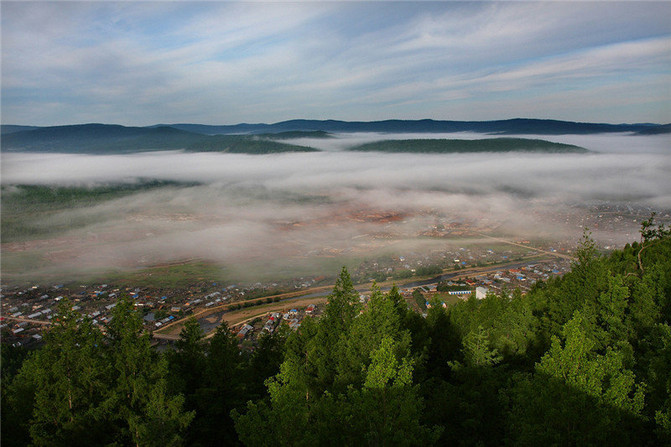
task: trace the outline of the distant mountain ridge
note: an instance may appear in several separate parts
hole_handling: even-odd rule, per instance
[[[553,120],[517,119],[494,121],[439,121],[427,119],[423,120],[393,120],[362,122],[355,122],[331,120],[293,120],[270,124],[243,124],[217,126],[194,124],[157,125],[140,127],[93,123],[89,124],[43,127],[2,125],[1,148],[5,151],[61,152],[70,153],[126,153],[142,151],[183,149],[193,151],[213,151],[258,154],[285,152],[302,152],[315,150],[296,143],[299,138],[328,138],[337,132],[353,133],[362,132],[389,133],[441,133],[474,132],[496,136],[515,135],[532,135],[589,134],[622,132],[645,135],[671,132],[671,125],[647,124],[613,124],[583,123]]]
[[[40,127],[36,126],[32,126],[12,125],[1,125],[0,128],[0,134],[3,135],[22,131],[38,129]]]
[[[608,133],[666,133],[671,132],[668,125],[644,123],[636,124],[617,124],[591,123],[538,119],[515,118],[506,120],[486,121],[446,121],[428,119],[418,120],[390,120],[365,122],[359,121],[315,120],[298,119],[269,124],[253,124],[245,123],[230,125],[173,124],[169,125],[177,129],[206,134],[255,133],[274,133],[292,131],[359,132],[404,133],[436,133],[471,132],[501,134],[514,134],[523,135],[528,134],[547,135]]]
[[[168,126],[134,127],[100,124],[45,127],[2,134],[2,150],[9,151],[54,152],[99,154],[120,153],[131,153],[141,151],[158,151],[182,149],[193,151],[211,151],[256,154],[315,151],[315,149],[271,140],[267,137],[250,135],[210,135],[192,132]]]

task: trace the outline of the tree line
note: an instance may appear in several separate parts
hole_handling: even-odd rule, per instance
[[[425,318],[410,310],[396,287],[385,293],[374,287],[367,305],[361,305],[347,270],[343,268],[320,319],[306,318],[298,331],[281,330],[260,338],[257,349],[249,355],[239,351],[236,338],[224,324],[208,342],[195,319],[187,322],[173,350],[161,353],[152,348],[130,299],[121,299],[105,334],[64,305],[42,348],[29,353],[6,346],[2,346],[2,445],[214,446],[223,445],[275,446],[352,445],[390,446],[405,445],[671,445],[671,233],[651,220],[643,222],[641,240],[603,257],[586,234],[569,274],[538,283],[524,296],[518,291],[463,301],[447,308],[432,306]]]

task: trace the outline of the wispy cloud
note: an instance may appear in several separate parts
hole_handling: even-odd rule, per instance
[[[354,119],[408,118],[491,119],[491,110],[504,109],[506,116],[535,116],[537,111],[524,98],[530,96],[550,106],[557,91],[567,94],[551,117],[572,120],[572,111],[592,116],[591,121],[671,121],[671,110],[659,106],[659,100],[670,102],[669,89],[658,88],[669,81],[671,70],[671,3],[494,2],[342,3],[32,2],[5,2],[2,9],[2,117],[4,123],[53,124],[96,121],[135,124],[174,122],[234,123],[242,121],[269,122],[298,117]],[[606,107],[609,95],[593,95],[593,106],[569,108],[568,104],[585,92],[640,87],[650,80],[654,81],[633,106]]]

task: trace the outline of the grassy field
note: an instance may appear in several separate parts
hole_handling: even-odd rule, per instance
[[[126,284],[138,287],[167,288],[184,288],[199,282],[210,282],[225,283],[229,279],[226,271],[223,267],[203,261],[190,261],[179,263],[150,267],[135,271],[107,273],[99,277],[92,277],[88,280],[93,283],[107,282],[117,284]]]
[[[447,293],[438,292],[431,297],[431,302],[438,301],[445,303],[448,305],[452,305],[459,302],[468,297],[468,295],[464,296],[455,295],[451,295]]]

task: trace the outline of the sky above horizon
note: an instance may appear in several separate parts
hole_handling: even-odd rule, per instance
[[[671,2],[300,2],[296,3],[220,2],[2,2],[0,7],[2,47],[1,111],[3,124],[54,125],[95,122],[135,125],[174,123],[231,124],[246,122],[275,122],[297,118],[356,120],[406,119],[487,120],[521,117],[616,123],[671,123]]]

